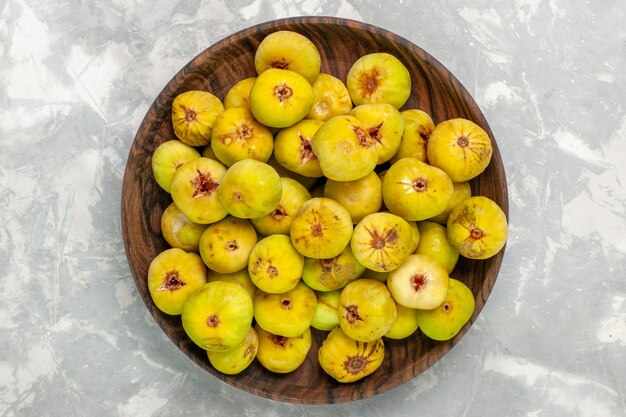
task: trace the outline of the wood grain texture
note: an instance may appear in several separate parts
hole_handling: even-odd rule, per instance
[[[504,254],[504,250],[492,258],[482,261],[460,260],[452,276],[468,284],[476,298],[476,308],[470,323],[450,342],[434,342],[418,332],[410,338],[400,341],[385,340],[386,350],[384,362],[373,375],[351,384],[339,384],[325,374],[317,362],[317,351],[326,333],[313,330],[313,344],[306,361],[297,371],[286,375],[278,375],[265,370],[256,361],[244,372],[235,376],[226,376],[214,370],[208,362],[205,352],[193,344],[183,331],[179,317],[171,317],[159,311],[150,298],[146,280],[149,264],[157,254],[168,247],[160,232],[160,218],[171,197],[157,185],[152,176],[151,155],[160,143],[175,138],[170,121],[170,105],[177,94],[194,89],[206,90],[223,99],[230,87],[240,79],[256,75],[253,63],[255,49],[265,36],[277,30],[292,30],[309,37],[318,48],[322,58],[322,71],[330,73],[344,80],[352,64],[365,53],[388,52],[402,61],[409,70],[413,84],[411,97],[403,109],[419,108],[430,114],[436,123],[455,117],[467,118],[482,126],[492,138],[494,153],[491,163],[484,173],[471,182],[472,194],[486,196],[496,201],[508,216],[508,199],[505,174],[497,144],[486,120],[469,93],[449,71],[429,54],[410,42],[386,30],[360,22],[328,17],[297,17],[267,22],[236,33],[212,45],[187,64],[164,88],[153,103],[140,126],[129,154],[123,183],[121,212],[124,244],[132,275],[144,302],[157,323],[174,343],[195,362],[215,377],[248,392],[275,400],[297,403],[319,404],[344,402],[366,398],[391,389],[419,375],[458,343],[482,309],[494,285]]]

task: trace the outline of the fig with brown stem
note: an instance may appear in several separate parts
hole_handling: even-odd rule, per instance
[[[343,383],[353,382],[363,378],[371,374],[379,368],[383,361],[384,357],[385,348],[383,340],[379,338],[371,342],[359,342],[347,336],[340,327],[336,327],[329,334],[318,351],[318,360],[323,370],[337,381]]]
[[[219,162],[208,158],[200,157],[186,163],[176,170],[171,183],[171,196],[176,205],[192,222],[200,224],[208,224],[216,222],[224,218],[228,214],[218,199],[218,190],[227,168]]]
[[[363,342],[372,342],[381,337],[390,329],[397,314],[396,305],[386,285],[380,281],[368,279],[359,279],[347,285],[341,292],[338,309],[340,327],[346,335],[355,340]]]

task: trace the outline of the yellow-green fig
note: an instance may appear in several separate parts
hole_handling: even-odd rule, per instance
[[[148,287],[152,300],[159,309],[167,314],[174,315],[180,315],[187,299],[193,292],[206,282],[206,269],[199,256],[194,253],[188,253],[178,248],[171,248],[162,252],[151,261],[148,271]]]
[[[422,162],[414,158],[403,158],[392,165],[387,171],[382,182],[382,190],[384,203],[390,212],[408,220],[418,221],[427,219],[444,211],[453,193],[452,181],[445,172]]]
[[[248,219],[261,217],[271,213],[278,205],[282,196],[282,184],[279,176],[275,170],[267,164],[253,159],[244,159],[233,164],[223,176],[217,194],[219,201],[227,212],[235,217]]]
[[[287,70],[272,68],[263,72],[258,76],[251,89],[249,98],[250,102],[250,109],[256,120],[268,127],[281,128],[291,126],[304,118],[308,113],[313,102],[313,90],[308,81],[298,73]]]
[[[459,118],[444,121],[437,125],[430,136],[427,147],[427,156],[430,164],[444,170],[454,182],[468,181],[483,172],[490,162],[493,152],[490,137],[482,128],[472,121]]]
[[[341,290],[333,290],[335,291],[316,292],[317,302],[315,315],[310,326],[316,329],[326,331],[331,330],[339,325],[338,307]]]
[[[253,317],[253,304],[246,290],[237,284],[218,281],[204,284],[189,297],[184,305],[181,318],[184,330],[192,341],[202,348],[209,351],[227,351],[240,345],[248,335]]]
[[[254,159],[265,163],[270,157],[273,150],[273,137],[269,129],[255,120],[249,110],[243,107],[233,107],[225,110],[216,120],[213,129],[211,144],[212,149],[214,153],[221,162],[228,166],[232,166],[235,162],[247,159]]]
[[[272,294],[259,290],[257,292],[254,299],[254,316],[258,324],[267,331],[279,335],[289,337],[294,337],[302,334],[305,330],[309,328],[315,315],[317,300],[314,291],[300,281],[294,289],[280,294]]]
[[[282,234],[289,235],[291,225],[297,213],[304,203],[312,197],[304,186],[291,178],[280,177],[283,192],[278,206],[270,213],[262,217],[251,219],[251,222],[258,232],[265,235],[278,234]]]
[[[248,111],[250,107],[249,102],[249,97],[250,91],[257,77],[249,77],[239,81],[233,85],[227,93],[224,99],[224,105],[226,109],[236,107],[243,107],[248,109]]]
[[[203,225],[192,222],[173,202],[164,210],[161,219],[161,232],[166,241],[173,247],[182,249],[186,251],[190,251],[197,252],[199,248],[199,241],[202,234],[208,225]]]
[[[362,178],[371,172],[377,164],[378,157],[375,147],[375,141],[370,137],[362,123],[353,116],[343,115],[330,118],[316,132],[311,143],[312,149],[319,160],[321,171],[327,178],[337,181],[352,181]]]
[[[323,176],[318,159],[312,149],[311,141],[317,131],[323,122],[316,120],[309,120],[305,119],[289,127],[280,130],[276,136],[274,146],[274,155],[279,164],[288,170],[304,176],[317,178]]]
[[[334,116],[341,115],[345,115],[349,114],[353,106],[352,101],[347,88],[341,80],[329,74],[324,73],[320,73],[316,80],[312,84],[314,95],[314,100],[307,118],[316,120],[325,121]]]
[[[455,279],[450,279],[450,285],[446,296],[443,302],[436,308],[429,310],[417,310],[417,316],[422,332],[431,339],[442,341],[448,340],[455,336],[465,325],[470,319],[474,311],[475,305],[475,300],[472,291],[463,283]]]
[[[405,104],[411,94],[411,79],[409,71],[399,59],[388,53],[381,52],[365,55],[356,61],[348,72],[346,84],[353,102],[357,105],[369,103],[388,103],[399,109]]]
[[[323,259],[333,258],[341,253],[349,243],[352,235],[352,222],[348,211],[336,201],[325,198],[313,198],[303,204],[292,223],[290,230],[291,239],[296,250],[308,258]]]
[[[454,247],[451,246],[448,240],[446,227],[434,222],[424,221],[418,223],[420,235],[419,243],[415,251],[416,254],[424,254],[429,255],[438,260],[450,275],[453,270],[459,258],[459,254]]]
[[[248,220],[228,216],[224,219],[209,226],[202,235],[199,244],[199,248],[200,254],[204,262],[210,269],[220,273],[232,273],[240,270],[244,268],[248,265],[248,258],[257,241],[257,236],[254,229]]]
[[[485,259],[495,255],[503,248],[507,240],[508,228],[506,215],[500,207],[492,200],[483,196],[475,196],[467,199],[460,203],[449,215],[447,226],[448,241],[462,256],[474,259]]]
[[[372,342],[359,342],[347,336],[340,327],[336,327],[329,334],[318,351],[318,361],[323,370],[337,381],[343,383],[353,382],[363,378],[371,374],[379,368],[383,361],[385,348],[383,340],[379,338]]]
[[[219,162],[208,158],[199,157],[184,164],[176,170],[171,183],[171,196],[177,207],[194,223],[207,224],[221,220],[228,214],[218,199],[218,190],[227,168]]]
[[[340,254],[332,258],[326,259],[321,259],[305,258],[302,274],[302,280],[311,288],[318,291],[330,291],[342,288],[349,283],[359,278],[365,270],[365,267],[359,263],[352,253],[350,246],[349,244]]]
[[[351,115],[357,118],[363,124],[371,138],[375,141],[375,147],[378,157],[377,164],[381,164],[388,161],[395,155],[398,150],[402,140],[402,136],[405,128],[404,121],[400,113],[394,106],[384,103],[377,103],[375,104],[363,104],[356,107],[351,111]]]
[[[453,182],[453,193],[451,199],[450,199],[446,208],[443,212],[433,217],[429,218],[429,220],[445,225],[447,224],[448,217],[454,208],[463,201],[471,196],[471,190],[470,186],[468,182]]]
[[[346,335],[355,340],[363,342],[373,342],[383,336],[390,329],[397,314],[396,305],[386,285],[380,281],[362,278],[347,285],[341,292],[338,309],[340,327]]]
[[[297,369],[305,360],[312,344],[310,328],[307,328],[302,334],[291,337],[287,337],[273,334],[264,330],[264,329],[257,325],[256,328],[259,338],[259,348],[257,354],[257,359],[262,366],[270,371],[277,373],[288,373]]]
[[[414,253],[417,248],[418,245],[420,240],[420,231],[418,227],[417,222],[413,221],[407,221],[407,222],[411,228],[412,233],[413,237],[413,241],[411,253]]]
[[[338,202],[347,209],[354,224],[358,223],[367,215],[378,212],[382,205],[382,182],[376,173],[372,171],[364,177],[358,180],[343,182],[327,180],[324,189],[324,196],[332,199]]]
[[[301,278],[304,264],[304,258],[293,246],[289,236],[278,234],[274,234],[261,239],[255,246],[249,256],[248,269],[252,282],[261,290],[268,293],[283,293],[291,290],[297,285]]]
[[[224,111],[224,107],[221,101],[211,93],[204,91],[193,90],[182,93],[175,97],[172,104],[171,117],[174,133],[181,141],[191,146],[203,146],[208,144],[211,140],[212,128],[217,117]]]
[[[255,53],[254,62],[257,73],[260,74],[271,68],[275,68],[292,71],[297,73],[304,77],[309,83],[313,83],[320,73],[321,61],[319,52],[314,44],[305,36],[293,31],[281,30],[272,33],[266,36],[259,45]]]
[[[424,111],[417,109],[409,109],[400,113],[405,123],[405,127],[401,142],[396,154],[392,157],[391,162],[394,163],[402,158],[409,157],[415,158],[423,162],[427,162],[427,146],[428,140],[435,126],[430,116]]]
[[[413,334],[419,328],[418,314],[418,310],[405,307],[399,304],[396,304],[397,314],[396,318],[392,324],[392,326],[384,336],[390,339],[403,339]]]
[[[170,194],[171,191],[171,181],[177,169],[187,162],[201,156],[196,149],[178,140],[169,140],[159,145],[152,155],[151,164],[154,177],[158,185]]]
[[[227,351],[207,351],[207,356],[212,366],[218,371],[228,375],[232,375],[239,374],[249,366],[256,356],[259,343],[257,334],[253,327],[251,326],[248,334],[242,343],[236,347]]]
[[[381,212],[368,215],[355,227],[351,240],[351,248],[354,255],[359,262],[367,268],[381,272],[387,272],[396,268],[410,255],[413,248],[414,236],[410,225],[402,218],[393,214]]]

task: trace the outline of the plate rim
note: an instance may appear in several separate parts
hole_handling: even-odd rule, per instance
[[[494,279],[481,287],[481,295],[484,301],[481,307],[455,337],[446,342],[439,342],[428,357],[428,362],[423,368],[420,361],[413,361],[412,366],[401,369],[400,383],[395,379],[381,382],[374,393],[367,392],[355,398],[351,396],[333,397],[331,402],[328,397],[318,398],[314,401],[296,396],[272,393],[240,383],[236,377],[223,374],[211,368],[206,361],[201,361],[166,328],[160,319],[148,294],[139,291],[138,281],[146,278],[137,276],[130,262],[131,240],[126,230],[129,219],[126,214],[127,202],[124,197],[131,184],[130,171],[131,154],[138,146],[140,135],[149,122],[149,115],[158,113],[159,99],[166,94],[167,88],[181,78],[206,55],[230,43],[242,40],[248,36],[250,32],[270,32],[284,26],[320,24],[343,26],[368,32],[393,40],[412,52],[421,54],[426,63],[435,67],[439,73],[447,75],[450,81],[461,93],[469,98],[468,104],[473,112],[479,116],[481,126],[490,136],[495,155],[501,156],[495,137],[484,114],[473,97],[453,72],[420,46],[388,29],[375,25],[352,19],[328,16],[299,16],[269,20],[252,25],[228,34],[201,51],[185,64],[164,86],[156,96],[146,112],[136,132],[129,150],[122,181],[121,198],[121,227],[126,258],[133,280],[144,303],[157,325],[184,355],[217,379],[250,394],[276,401],[301,404],[337,404],[370,398],[403,385],[417,377],[447,354],[466,334],[488,301],[502,266],[506,245],[496,257],[500,258],[495,262]],[[502,208],[510,224],[508,188],[503,160],[500,163]],[[420,372],[415,373],[415,368],[422,368]]]

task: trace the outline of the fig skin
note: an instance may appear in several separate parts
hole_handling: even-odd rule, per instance
[[[249,100],[250,91],[257,77],[249,77],[235,83],[227,93],[224,99],[224,105],[226,109],[236,107],[242,107],[250,110]]]
[[[411,78],[408,69],[393,55],[386,53],[372,53],[361,57],[356,61],[348,72],[346,85],[356,106],[371,103],[388,103],[399,109],[405,104],[411,94]]]
[[[411,254],[414,247],[414,233],[409,223],[400,217],[390,213],[381,212],[368,215],[355,227],[351,240],[351,246],[352,252],[358,261],[367,268],[380,272],[388,272],[398,267]]]
[[[430,166],[414,158],[403,158],[392,165],[387,171],[382,182],[382,190],[384,203],[391,213],[395,214],[407,220],[417,221],[427,219],[444,211],[453,193],[452,181],[444,171],[438,168]]]
[[[254,316],[258,325],[267,331],[274,334],[287,337],[294,337],[302,334],[305,330],[309,328],[315,315],[316,309],[317,301],[314,291],[300,281],[296,287],[291,290],[284,293],[276,294],[270,294],[258,289],[254,299]]]
[[[395,301],[399,304],[409,308],[420,309],[432,309],[440,305],[443,301],[448,290],[449,282],[449,276],[446,270],[437,260],[430,256],[421,254],[413,254],[408,257],[403,264],[388,274],[387,285]]]
[[[258,76],[250,92],[250,109],[256,120],[266,126],[276,128],[283,128],[291,126],[304,118],[308,113],[313,102],[313,89],[307,80],[299,74],[292,71],[272,68],[265,71]]]
[[[224,107],[221,101],[210,92],[194,90],[185,92],[180,94],[173,100],[171,112],[171,117],[174,133],[181,141],[191,146],[203,146],[209,144],[211,140],[212,128],[217,117],[224,111]]]
[[[184,305],[190,295],[206,282],[206,269],[199,256],[194,253],[188,253],[178,248],[171,248],[162,252],[151,261],[147,274],[148,287],[151,297],[157,308],[167,314],[172,315],[180,315]]]
[[[404,120],[399,112],[394,106],[384,103],[379,103],[375,104],[363,104],[356,107],[352,110],[350,114],[358,119],[364,126],[375,143],[375,148],[378,157],[377,164],[379,165],[390,160],[397,152],[400,146],[405,126]]]
[[[375,141],[370,137],[362,123],[353,116],[346,115],[332,117],[321,126],[315,134],[311,143],[313,152],[317,155],[322,173],[329,179],[337,181],[351,181],[360,179],[372,172],[377,163],[378,157],[375,147]]]
[[[222,273],[214,271],[209,269],[207,273],[207,282],[219,281],[233,283],[237,284],[244,288],[248,293],[252,300],[256,292],[257,288],[252,281],[250,277],[246,268],[245,268],[238,271],[230,273]]]
[[[406,157],[413,157],[423,162],[427,163],[427,143],[435,127],[434,123],[429,115],[424,111],[417,109],[409,109],[400,113],[405,123],[405,128],[402,136],[402,140],[396,154],[391,158],[391,162],[394,163],[399,160]]]
[[[259,348],[257,354],[257,358],[260,364],[270,371],[278,373],[288,373],[293,371],[300,367],[305,360],[312,344],[311,335],[311,331],[307,328],[302,334],[292,337],[278,336],[266,331],[257,324],[255,328],[259,338]]]
[[[413,243],[411,247],[412,248],[411,253],[415,253],[416,250],[419,244],[420,240],[421,237],[419,228],[417,222],[413,221],[407,221],[407,222],[411,228],[411,229],[413,236]]]
[[[283,30],[271,33],[262,40],[257,49],[255,55],[254,62],[257,73],[260,74],[271,68],[278,68],[295,72],[305,78],[309,83],[313,83],[317,78],[320,73],[321,62],[321,58],[316,46],[307,37],[296,32]]]
[[[304,186],[307,190],[311,190],[315,186],[318,181],[318,178],[306,177],[302,175],[295,172],[289,170],[283,166],[276,160],[275,155],[272,155],[267,162],[267,164],[274,168],[281,178],[290,178],[296,181],[300,184]]]
[[[257,237],[256,232],[248,220],[228,216],[224,219],[209,226],[202,235],[199,244],[200,254],[204,262],[211,270],[225,274],[236,272],[244,268],[248,265],[248,258],[257,241]]]
[[[208,158],[199,157],[184,164],[176,171],[172,179],[171,188],[171,196],[176,205],[192,222],[200,224],[208,224],[216,222],[222,219],[228,214],[218,199],[218,191],[227,168],[219,162]]]
[[[261,290],[265,292],[274,294],[287,292],[295,288],[301,278],[304,264],[304,258],[293,246],[289,236],[279,234],[275,234],[261,239],[255,246],[250,254],[248,264],[248,272],[253,283]]]
[[[453,182],[453,193],[451,198],[448,203],[446,209],[441,213],[428,219],[428,220],[439,223],[445,226],[447,222],[449,215],[455,207],[463,201],[472,196],[471,189],[469,182]]]
[[[261,217],[271,213],[278,205],[282,196],[282,185],[278,173],[270,166],[262,162],[252,159],[244,159],[233,164],[223,176],[217,194],[219,201],[227,212],[233,216],[247,219]]]
[[[154,178],[159,186],[169,193],[171,192],[171,181],[177,169],[187,162],[200,157],[199,152],[194,148],[178,140],[169,140],[159,145],[152,155],[151,164]]]
[[[352,339],[345,334],[340,327],[336,327],[329,334],[318,351],[318,360],[320,365],[325,372],[336,380],[341,383],[348,383],[356,381],[365,377],[371,374],[379,368],[382,363],[384,358],[385,348],[383,340],[379,338],[372,342],[364,343]]]
[[[280,234],[289,235],[291,225],[297,213],[303,204],[311,198],[310,194],[306,188],[295,180],[284,177],[280,178],[283,190],[281,199],[277,207],[269,214],[255,219],[251,219],[251,223],[259,233],[268,236],[274,234]]]
[[[316,312],[311,324],[313,328],[324,331],[329,331],[338,326],[339,324],[338,307],[341,290],[333,290],[335,291],[316,292],[317,301]]]
[[[320,73],[316,80],[312,84],[314,95],[313,103],[309,112],[306,118],[325,121],[332,117],[339,115],[345,115],[349,114],[353,107],[352,101],[347,88],[341,80],[329,74],[324,73]]]
[[[439,123],[432,132],[427,145],[427,156],[430,164],[444,170],[454,182],[462,182],[471,180],[483,172],[489,164],[493,153],[491,141],[488,134],[479,126],[472,121],[460,118],[456,118]]]
[[[353,181],[341,182],[328,179],[324,187],[324,197],[330,198],[340,203],[343,207],[347,209],[351,217],[353,225],[358,223],[366,216],[378,212],[382,205],[382,182],[376,173],[372,171],[364,177]]]
[[[323,198],[312,198],[304,203],[298,212],[290,228],[290,236],[295,249],[307,258],[324,259],[333,258],[341,253],[349,243],[353,232],[351,219],[347,210],[334,200]]]
[[[212,150],[219,160],[227,166],[231,166],[236,162],[249,158],[264,162],[268,160],[272,154],[273,150],[273,137],[269,129],[255,120],[248,109],[241,107],[234,107],[225,110],[216,120],[214,125],[211,143]]]
[[[175,204],[171,203],[164,211],[161,218],[161,231],[163,236],[170,246],[182,249],[186,251],[198,252],[199,248],[199,241],[202,234],[209,225],[203,225],[192,222],[181,210],[177,208]]]
[[[213,151],[211,146],[210,144],[204,147],[203,147],[201,155],[203,157],[219,161],[219,160]]]
[[[375,271],[367,268],[361,277],[364,278],[377,280],[386,284],[388,276],[388,272],[383,272]]]
[[[189,297],[183,308],[181,319],[183,327],[190,339],[200,347],[209,351],[226,351],[234,348],[242,343],[248,334],[253,318],[253,304],[246,290],[237,284],[218,281],[204,284]]]
[[[238,374],[245,370],[252,362],[255,359],[258,349],[259,342],[257,334],[253,327],[251,326],[248,334],[242,343],[236,347],[227,351],[220,352],[207,351],[207,356],[212,366],[218,371],[228,375],[233,375]]]
[[[419,312],[418,310],[405,307],[399,304],[396,304],[397,316],[388,332],[383,336],[392,339],[403,339],[408,337],[414,333],[419,327],[419,322],[418,318]]]
[[[362,278],[347,285],[341,292],[338,306],[339,324],[346,335],[355,340],[363,342],[373,342],[383,336],[391,327],[397,315],[396,305],[386,285],[376,280]]]
[[[475,309],[475,300],[472,291],[463,283],[455,279],[450,279],[450,285],[446,296],[441,305],[431,310],[417,310],[417,319],[420,323],[420,328],[425,335],[430,338],[439,341],[444,341],[453,338],[469,321]]]
[[[304,268],[302,274],[302,280],[311,288],[318,291],[330,291],[340,289],[349,283],[359,278],[365,270],[365,267],[359,263],[352,253],[349,244],[338,256],[328,259],[319,259],[305,258],[304,263]]]
[[[276,136],[274,146],[274,155],[279,164],[290,171],[306,177],[317,178],[323,176],[318,159],[312,149],[311,141],[318,129],[322,126],[323,122],[315,120],[303,120],[291,126],[280,130]]]
[[[450,213],[447,225],[447,235],[449,243],[464,257],[474,259],[486,259],[495,255],[503,248],[506,243],[508,231],[508,225],[506,215],[494,201],[484,196],[474,196],[463,201]]]
[[[459,253],[450,244],[447,237],[447,228],[435,222],[426,221],[418,223],[420,235],[420,240],[414,254],[423,254],[431,256],[439,261],[449,274],[453,271],[459,257]]]

